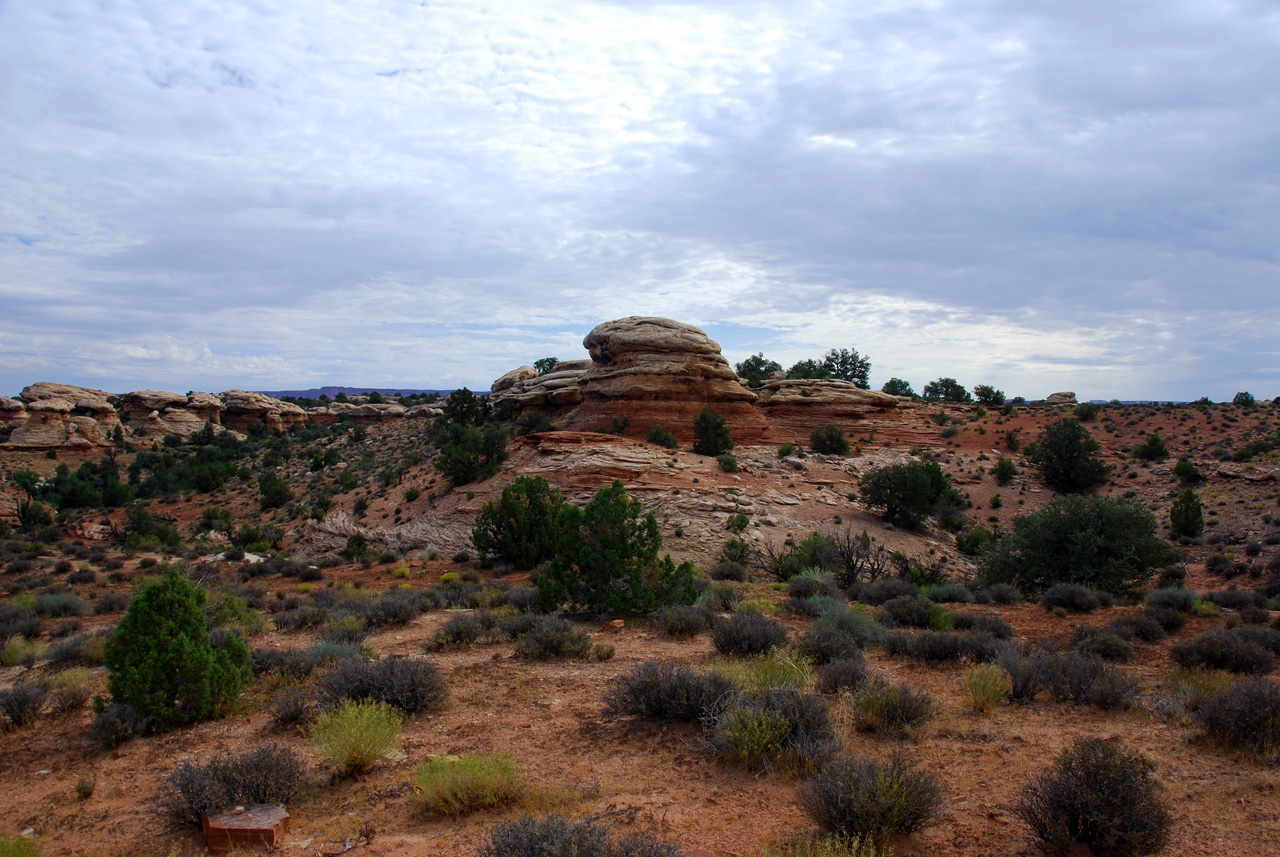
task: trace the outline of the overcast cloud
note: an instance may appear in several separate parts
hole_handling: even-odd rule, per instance
[[[873,387],[896,375],[919,387],[942,374],[1036,398],[1066,388],[1086,398],[1226,398],[1246,388],[1260,397],[1280,395],[1280,7],[1269,0],[1027,0],[803,2],[228,2],[0,0],[0,394],[45,379],[112,389],[282,389],[327,384],[487,387],[501,372],[543,356],[585,358],[580,339],[599,322],[628,315],[662,315],[703,326],[734,363],[759,350],[784,364],[851,346],[871,357]]]

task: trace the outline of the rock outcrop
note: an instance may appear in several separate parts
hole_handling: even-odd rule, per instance
[[[609,424],[613,418],[631,420],[629,433],[641,436],[656,422],[686,441],[692,439],[694,418],[707,406],[725,418],[735,440],[749,442],[761,440],[768,432],[768,423],[755,408],[756,395],[744,387],[715,342],[697,327],[662,318],[632,317],[601,324],[585,337],[584,344],[591,356],[591,366],[577,379],[582,402],[571,417],[570,428],[586,429]]]
[[[356,423],[369,423],[395,419],[403,419],[409,410],[398,404],[389,403],[369,404],[355,404],[344,402],[335,402],[312,408],[306,412],[310,423],[331,425],[346,419]]]
[[[21,396],[27,418],[9,435],[8,446],[32,449],[87,448],[109,445],[111,435],[120,423],[114,407],[108,400],[110,395],[104,391],[50,382],[39,382],[23,389]]]
[[[27,421],[28,414],[22,402],[5,396],[0,396],[0,427],[7,426],[15,426]]]
[[[187,395],[172,392],[147,390],[130,392],[123,397],[121,409],[125,423],[133,434],[152,438],[173,434],[188,438],[200,430],[211,420],[216,426],[220,421],[222,401],[206,393],[194,393]]]
[[[583,399],[579,384],[583,376],[593,365],[591,360],[558,362],[550,373],[540,376],[530,367],[526,366],[508,373],[496,381],[491,389],[494,407],[517,416],[532,410],[550,410],[579,404]]]
[[[900,404],[898,398],[888,394],[859,388],[851,382],[833,379],[776,379],[765,381],[757,391],[759,407],[768,418],[770,423],[779,433],[801,438],[804,443],[814,427],[827,423],[841,425],[862,420],[873,414],[881,415],[896,410]]]
[[[1046,405],[1074,405],[1078,403],[1075,392],[1055,392],[1046,397],[1045,402]]]
[[[263,425],[270,431],[281,431],[288,426],[305,425],[308,419],[307,412],[297,405],[255,392],[248,392],[236,389],[223,392],[221,396],[223,403],[223,424],[231,429],[247,432],[252,425]]]

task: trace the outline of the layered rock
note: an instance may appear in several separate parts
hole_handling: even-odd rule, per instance
[[[898,398],[888,394],[859,388],[851,382],[834,379],[776,379],[765,381],[758,390],[758,406],[768,418],[771,425],[782,434],[805,441],[813,428],[826,423],[841,425],[866,419],[870,415],[882,416],[897,409],[901,405]]]
[[[579,383],[583,376],[593,365],[591,360],[557,362],[551,372],[540,376],[531,367],[525,366],[508,373],[496,381],[491,389],[494,407],[517,416],[529,411],[553,409],[580,404],[582,397]]]
[[[1055,392],[1046,397],[1045,402],[1046,405],[1074,405],[1078,403],[1075,392]]]
[[[5,396],[0,396],[0,427],[7,426],[15,426],[27,421],[28,415],[22,402]]]
[[[193,393],[189,395],[165,391],[146,390],[127,393],[123,398],[121,408],[125,422],[133,434],[149,437],[162,437],[173,433],[187,439],[201,430],[211,420],[216,426],[220,421],[222,401],[206,393]]]
[[[20,396],[30,412],[33,402],[59,400],[68,402],[71,406],[70,416],[77,419],[81,438],[97,436],[108,439],[120,423],[115,408],[110,402],[111,394],[101,390],[51,382],[38,382],[24,388]],[[94,425],[86,424],[85,419],[93,421]]]
[[[391,403],[369,404],[356,404],[345,402],[333,402],[326,405],[312,408],[306,412],[310,422],[318,424],[334,424],[343,420],[359,423],[368,423],[394,419],[403,419],[409,410],[398,404]]]
[[[74,402],[59,398],[50,398],[33,401],[27,404],[28,419],[13,430],[7,445],[29,449],[89,448],[108,445],[99,431],[99,423],[92,417],[74,415]]]
[[[248,392],[236,389],[223,392],[221,396],[223,403],[223,425],[238,431],[248,431],[251,425],[262,425],[271,431],[281,431],[288,426],[306,424],[308,419],[307,412],[297,405],[255,392]]]
[[[631,317],[598,325],[583,341],[591,356],[591,366],[577,379],[582,402],[571,418],[570,428],[593,428],[616,419],[630,419],[630,433],[642,436],[656,422],[685,441],[693,439],[693,420],[707,406],[726,419],[734,440],[750,442],[761,440],[768,432],[768,423],[755,408],[756,395],[744,387],[714,341],[697,327],[662,318]]]

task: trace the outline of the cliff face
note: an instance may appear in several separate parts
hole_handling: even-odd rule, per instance
[[[888,394],[861,389],[851,382],[831,379],[819,380],[766,380],[758,390],[758,405],[774,430],[790,439],[807,443],[809,434],[814,427],[827,423],[833,423],[847,428],[849,423],[855,423],[866,419],[870,416],[884,417],[899,409],[899,399]]]

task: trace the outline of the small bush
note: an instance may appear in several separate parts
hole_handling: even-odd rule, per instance
[[[659,841],[650,835],[637,835],[611,840],[606,829],[590,819],[571,820],[557,814],[538,819],[526,815],[516,820],[503,822],[494,828],[488,840],[478,848],[478,857],[677,857],[680,848],[673,843]]]
[[[1144,616],[1158,623],[1165,632],[1170,634],[1178,632],[1185,626],[1188,620],[1188,614],[1184,612],[1170,608],[1162,607],[1147,607]]]
[[[845,455],[849,452],[850,446],[843,430],[838,426],[832,423],[826,423],[816,427],[811,431],[810,438],[811,447],[815,453],[838,455]]]
[[[122,612],[129,606],[129,598],[122,593],[113,591],[107,591],[94,602],[93,611],[95,615],[99,615]]]
[[[1103,628],[1085,628],[1078,625],[1074,632],[1072,648],[1076,652],[1114,662],[1123,662],[1133,659],[1133,649],[1129,643],[1113,631]]]
[[[717,455],[717,461],[722,470],[727,473],[737,473],[739,470],[739,464],[737,458],[729,453]]]
[[[973,595],[968,588],[958,583],[948,582],[931,587],[925,593],[926,597],[937,603],[972,603],[974,599]]]
[[[435,630],[429,647],[437,650],[450,647],[470,645],[488,636],[494,626],[492,618],[478,613],[467,612],[454,614],[442,625]]]
[[[1212,592],[1205,597],[1209,601],[1224,609],[1237,610],[1237,611],[1258,606],[1257,597],[1253,592],[1236,588]]]
[[[81,710],[90,698],[93,679],[91,671],[84,667],[74,667],[58,674],[54,681],[54,688],[50,695],[50,706],[55,712],[65,715]]]
[[[905,627],[943,630],[950,627],[951,623],[948,612],[939,605],[924,597],[903,595],[892,599],[881,606],[876,614],[877,620],[887,627]]]
[[[677,450],[679,446],[678,440],[674,434],[666,430],[659,424],[654,424],[649,430],[646,435],[647,442],[673,450]]]
[[[841,756],[825,764],[800,788],[799,801],[802,808],[826,831],[853,838],[869,838],[882,843],[892,835],[917,832],[936,823],[943,803],[940,783],[935,776],[912,765],[903,755],[895,753],[889,762],[880,762]]]
[[[892,577],[883,577],[858,587],[856,593],[851,590],[849,594],[850,600],[855,600],[871,606],[880,606],[893,599],[902,596],[913,596],[919,594],[919,587],[915,584],[900,578]]]
[[[1002,583],[997,583],[983,590],[986,598],[990,603],[1003,606],[1022,604],[1024,597],[1022,593],[1014,584]]]
[[[848,655],[828,661],[817,670],[814,686],[815,692],[822,694],[836,694],[842,691],[853,691],[860,687],[867,679],[867,666],[863,654],[859,652],[855,655]]]
[[[89,737],[96,744],[106,749],[114,749],[149,730],[150,722],[147,716],[128,704],[112,703],[97,711],[89,727]]]
[[[455,759],[439,758],[423,762],[417,770],[416,783],[419,790],[413,798],[418,812],[428,817],[458,816],[470,812],[509,805],[520,797],[521,787],[519,771],[510,757],[502,752],[482,755],[465,755]]]
[[[1052,768],[1031,779],[1015,808],[1015,814],[1027,824],[1046,850],[1053,854],[1066,854],[1074,844],[1086,845],[1094,854],[1143,855],[1159,852],[1167,843],[1173,819],[1160,795],[1160,785],[1151,777],[1155,766],[1140,754],[1126,752],[1099,738],[1077,738],[1055,761]]]
[[[1098,658],[1071,652],[1039,656],[1038,682],[1055,700],[1095,706],[1103,710],[1118,710],[1130,707],[1136,702],[1140,683],[1134,675],[1116,668]]]
[[[0,712],[14,729],[32,725],[40,715],[49,693],[44,687],[28,681],[19,681],[10,688],[0,692]]]
[[[344,699],[335,709],[319,714],[310,728],[310,738],[319,751],[333,762],[343,774],[362,773],[389,753],[397,741],[403,720],[403,714],[394,706],[369,699],[360,700]]]
[[[748,574],[747,568],[739,562],[730,560],[723,560],[718,562],[708,571],[708,575],[712,580],[719,581],[745,582]],[[729,540],[735,542],[740,540]]]
[[[733,615],[730,619],[717,622],[712,631],[712,642],[717,651],[726,655],[747,655],[764,654],[774,648],[785,645],[787,636],[784,626],[758,613],[751,612]]]
[[[1125,640],[1139,640],[1145,642],[1158,642],[1166,638],[1166,633],[1160,622],[1154,617],[1148,614],[1133,614],[1117,618],[1107,625],[1106,629]]]
[[[1208,738],[1224,746],[1243,749],[1263,761],[1273,764],[1280,760],[1280,687],[1261,679],[1250,679],[1234,683],[1223,693],[1209,697],[1193,714],[1193,718]]]
[[[730,435],[725,419],[707,407],[703,409],[694,421],[694,430],[695,440],[692,451],[696,454],[715,457],[730,452],[736,446]]]
[[[836,751],[837,743],[825,706],[820,700],[793,687],[776,687],[732,695],[711,725],[712,743],[715,750],[750,768],[776,768],[791,772],[811,771]]]
[[[308,689],[300,688],[277,690],[273,695],[269,709],[274,723],[280,727],[296,726],[310,721],[315,712],[312,702],[312,695]]]
[[[40,616],[48,618],[61,618],[87,615],[91,613],[92,609],[86,601],[78,596],[71,593],[64,592],[60,593],[47,593],[37,596],[34,608],[36,613]]]
[[[1011,639],[1014,635],[1014,630],[1012,626],[997,615],[991,614],[956,613],[951,615],[952,626],[955,630],[976,633],[986,634],[996,639],[1005,640]]]
[[[186,761],[168,775],[166,782],[154,799],[155,808],[174,826],[201,827],[204,813],[215,814],[235,805],[268,804],[288,804],[303,786],[305,771],[303,764],[291,750],[271,745],[267,745],[236,757],[224,753],[203,764]]]
[[[786,687],[804,689],[810,685],[812,674],[812,666],[806,659],[793,655],[784,649],[776,648],[765,655],[719,660],[714,664],[713,669],[727,677],[739,689],[749,691]]]
[[[667,634],[674,637],[692,637],[710,628],[712,617],[710,612],[703,607],[684,605],[672,605],[658,612],[654,618],[655,623]]]
[[[322,706],[339,705],[347,701],[370,701],[389,704],[408,714],[442,709],[448,698],[448,688],[436,668],[424,660],[402,657],[386,657],[379,660],[349,659],[338,661],[318,678],[315,689]]]
[[[38,841],[24,836],[0,837],[0,857],[43,857],[44,852]]]
[[[1171,656],[1176,663],[1185,668],[1200,667],[1249,674],[1263,674],[1271,672],[1275,667],[1275,657],[1265,648],[1239,632],[1244,629],[1226,630],[1215,629],[1199,634],[1195,638],[1175,644],[1171,650]]]
[[[936,703],[928,693],[915,691],[907,684],[892,684],[882,679],[869,679],[852,698],[851,711],[858,729],[900,739],[916,737],[923,729],[936,712]]]
[[[1040,604],[1049,611],[1059,608],[1075,612],[1087,613],[1099,608],[1101,603],[1096,593],[1079,584],[1067,583],[1061,583],[1053,585],[1043,593]]]
[[[1012,692],[1013,684],[1011,676],[1000,666],[989,664],[982,664],[973,667],[967,672],[962,682],[962,692],[966,705],[976,713],[984,713],[1008,700]]]
[[[537,660],[565,659],[586,657],[591,651],[591,645],[585,631],[576,627],[568,620],[555,616],[541,618],[535,627],[517,638],[515,651],[517,656]]]
[[[817,666],[822,666],[834,660],[860,658],[862,645],[859,639],[838,623],[817,621],[797,639],[794,646],[796,653]]]
[[[665,722],[697,722],[707,715],[718,711],[726,695],[735,690],[735,685],[729,678],[717,672],[704,673],[671,664],[646,661],[630,672],[616,678],[605,696],[605,716],[633,716]]]

